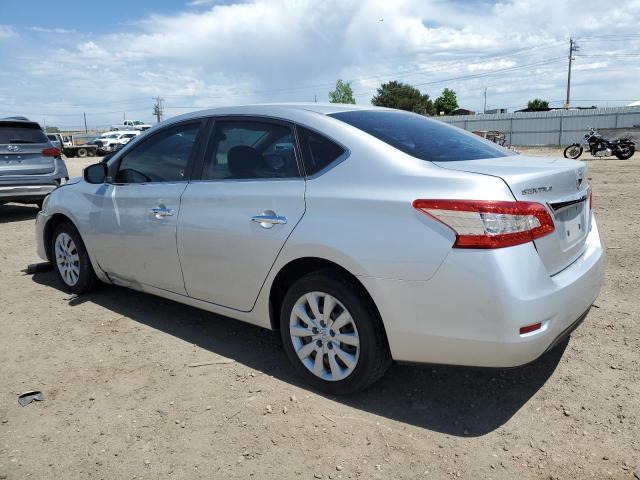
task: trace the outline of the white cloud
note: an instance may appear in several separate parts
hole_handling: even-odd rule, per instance
[[[11,26],[5,25],[0,24],[0,40],[4,38],[7,38],[15,36],[15,32],[13,28]]]
[[[68,34],[75,33],[78,31],[74,29],[54,28],[47,28],[35,26],[31,26],[33,27],[28,27],[28,30],[39,33],[63,34]]]
[[[515,2],[480,3],[457,0],[445,2],[438,0],[257,0],[235,3],[224,1],[194,0],[179,15],[150,15],[131,24],[127,33],[61,35],[45,59],[34,39],[31,51],[16,51],[0,59],[22,66],[13,75],[0,74],[0,94],[7,99],[3,110],[15,105],[11,113],[46,114],[49,121],[76,125],[84,110],[94,122],[108,124],[126,110],[129,116],[151,117],[151,96],[164,95],[169,115],[198,107],[251,102],[292,101],[327,100],[327,93],[337,78],[351,80],[359,103],[368,103],[380,82],[395,79],[416,85],[434,98],[446,85],[457,91],[460,105],[473,109],[481,109],[483,88],[488,87],[489,107],[519,107],[535,96],[560,101],[564,96],[569,35],[578,37],[582,54],[638,52],[640,35],[636,34],[640,11],[640,1],[636,0],[602,10],[599,1],[524,0]],[[573,95],[581,99],[634,98],[637,94],[634,78],[640,73],[637,58],[592,58],[584,56],[576,59]],[[50,105],[51,95],[60,100],[55,109]],[[611,35],[627,35],[624,41],[612,40]],[[594,21],[593,12],[599,10],[604,17]],[[189,9],[198,5],[207,9]]]

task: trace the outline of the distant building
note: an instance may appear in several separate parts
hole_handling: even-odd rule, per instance
[[[496,108],[494,109],[489,109],[484,112],[486,114],[502,114],[507,113],[507,108]]]
[[[454,115],[475,115],[475,111],[473,111],[466,109],[462,108],[458,108],[451,114]]]
[[[540,112],[557,111],[568,110],[563,107],[547,107],[549,108],[539,109],[531,109],[527,108],[515,111],[516,113],[521,112]],[[599,107],[595,106],[591,106],[589,107],[570,107],[569,110],[587,110],[596,109]]]

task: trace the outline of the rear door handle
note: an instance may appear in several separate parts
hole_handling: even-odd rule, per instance
[[[275,214],[275,212],[269,210],[264,212],[262,214],[251,217],[251,221],[257,223],[264,228],[271,228],[275,225],[287,223],[287,218],[284,216],[279,216]]]
[[[174,215],[174,211],[175,210],[164,207],[155,207],[150,210],[150,212],[158,219],[160,219],[165,217],[172,216]]]

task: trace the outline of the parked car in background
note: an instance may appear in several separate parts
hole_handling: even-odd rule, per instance
[[[136,130],[132,131],[122,131],[108,132],[102,135],[92,143],[95,144],[98,149],[98,154],[102,154],[102,155],[114,152],[121,148],[134,138],[141,134],[143,132]]]
[[[103,162],[84,169],[84,177],[53,192],[36,219],[38,255],[52,262],[64,289],[80,295],[101,281],[136,289],[279,331],[286,354],[299,374],[315,387],[331,394],[345,394],[365,388],[381,376],[393,360],[400,361],[511,368],[534,360],[570,334],[586,316],[601,287],[604,274],[604,253],[592,208],[591,191],[584,162],[519,155],[461,129],[415,114],[389,109],[340,105],[303,104],[250,106],[216,109],[175,117]]]
[[[61,150],[62,150],[63,146],[63,144],[62,140],[58,135],[54,134],[46,134],[47,137],[52,144],[52,145]]]
[[[111,130],[138,130],[143,131],[148,129],[152,127],[152,125],[143,122],[138,120],[124,120],[121,124],[117,124],[111,125]]]
[[[9,202],[34,203],[40,205],[45,197],[61,184],[62,180],[69,179],[65,163],[62,159],[60,149],[53,145],[38,123],[30,121],[24,117],[8,117],[0,120],[0,204]]]
[[[62,150],[75,146],[74,145],[72,136],[68,135],[64,135],[60,133],[46,133],[47,137],[54,145]]]

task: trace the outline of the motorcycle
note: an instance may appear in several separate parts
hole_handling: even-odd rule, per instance
[[[587,146],[592,156],[599,157],[615,156],[619,159],[624,160],[628,159],[633,156],[635,149],[635,144],[632,140],[625,138],[614,140],[609,140],[603,137],[593,128],[589,128],[589,132],[585,135],[580,143],[575,143],[567,147],[564,151],[564,158],[576,159],[580,157],[585,147]]]

